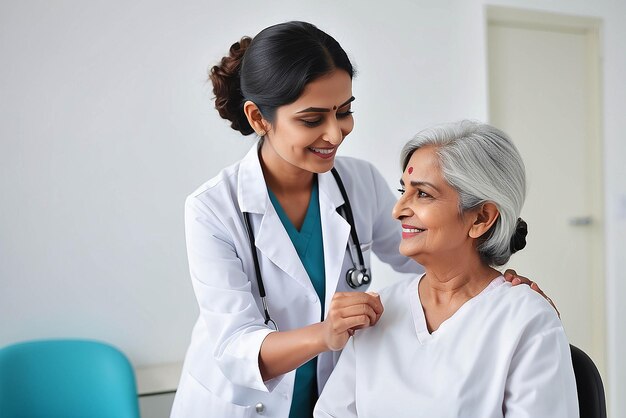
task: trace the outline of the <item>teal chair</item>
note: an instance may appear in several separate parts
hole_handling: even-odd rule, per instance
[[[0,417],[5,418],[57,418],[139,418],[139,411],[135,379],[133,369],[125,355],[115,348],[107,344],[95,341],[77,340],[44,340],[16,344],[0,349]]]

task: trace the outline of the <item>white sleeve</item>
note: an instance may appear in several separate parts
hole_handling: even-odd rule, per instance
[[[221,371],[228,380],[234,384],[267,392],[273,389],[281,378],[277,378],[264,383],[260,371],[258,361],[261,344],[265,338],[272,330],[266,326],[252,294],[250,281],[243,269],[241,260],[237,256],[232,237],[218,218],[204,203],[193,197],[188,197],[185,204],[185,228],[188,258],[191,278],[201,317],[210,331],[212,345],[206,349],[211,350]]]
[[[397,197],[393,195],[388,185],[380,173],[371,163],[370,166],[374,183],[375,197],[375,202],[377,203],[376,214],[373,224],[373,242],[372,249],[377,256],[384,262],[390,265],[394,270],[404,273],[421,273],[424,271],[423,267],[413,260],[399,253],[399,247],[401,240],[401,226],[400,222],[392,217],[392,210],[397,201]]]
[[[354,343],[354,336],[348,340],[348,341],[341,354],[338,362],[328,380],[318,400],[313,413],[314,418],[344,418],[357,417],[356,404],[356,369]]]
[[[577,392],[569,345],[562,327],[558,327],[547,330],[538,335],[533,335],[528,341],[521,341],[512,358],[505,389],[503,410],[505,418],[529,418],[540,417],[563,418],[575,418],[579,416]]]

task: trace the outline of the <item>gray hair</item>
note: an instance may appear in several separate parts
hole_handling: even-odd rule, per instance
[[[460,213],[476,207],[486,202],[491,202],[496,205],[500,213],[497,220],[478,245],[478,251],[482,259],[490,265],[501,266],[508,261],[512,253],[511,240],[515,233],[519,216],[525,199],[526,189],[525,168],[519,152],[509,137],[502,131],[489,125],[467,120],[463,120],[458,122],[440,125],[421,131],[403,147],[401,154],[401,165],[404,172],[413,152],[422,147],[435,146],[444,179],[459,193]]]

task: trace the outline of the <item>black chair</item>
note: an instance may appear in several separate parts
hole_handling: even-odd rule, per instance
[[[580,417],[583,418],[607,418],[606,409],[605,394],[602,381],[598,370],[590,357],[585,352],[570,344],[571,354],[577,387]]]

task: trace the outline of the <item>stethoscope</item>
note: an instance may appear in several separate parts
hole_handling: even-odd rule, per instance
[[[357,233],[349,199],[341,178],[335,168],[331,168],[331,172],[339,188],[345,204],[339,207],[338,211],[350,225],[350,237],[353,245],[348,244],[347,246],[353,266],[346,272],[346,282],[351,288],[355,289],[371,283],[371,278],[370,274],[365,266],[363,255]],[[266,299],[266,293],[261,273],[255,244],[255,240],[248,212],[243,212],[244,217],[251,250],[252,254],[259,292],[263,307],[266,325],[271,325],[274,329],[278,331],[276,323],[271,319]],[[356,261],[351,247],[355,247],[357,255]]]

